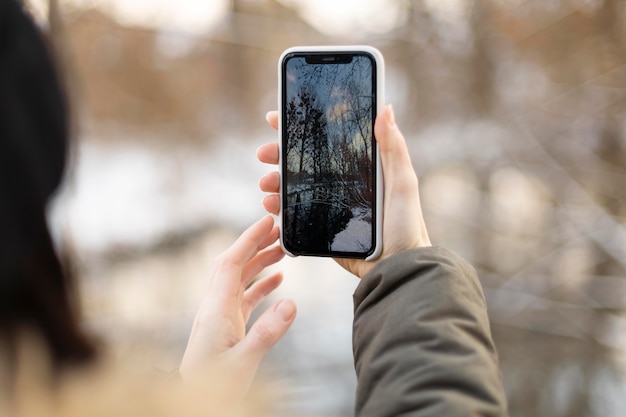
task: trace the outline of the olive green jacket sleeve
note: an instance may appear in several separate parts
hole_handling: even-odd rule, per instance
[[[474,269],[460,257],[440,246],[405,251],[382,261],[362,279],[354,294],[355,312],[353,330],[353,347],[357,380],[356,415],[362,417],[409,416],[429,417],[507,416],[506,401],[499,371],[496,351],[492,338],[482,289]]]

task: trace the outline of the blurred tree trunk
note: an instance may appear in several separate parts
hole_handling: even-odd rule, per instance
[[[256,110],[254,101],[249,98],[258,97],[260,93],[259,85],[255,81],[255,68],[259,68],[254,61],[259,51],[254,50],[248,43],[250,38],[265,39],[264,28],[257,24],[250,28],[251,20],[243,19],[250,14],[250,3],[243,0],[230,0],[230,43],[225,53],[227,72],[222,75],[224,79],[222,86],[225,90],[221,98],[230,104],[229,110],[232,114],[228,119],[231,127],[244,128],[250,127],[251,123],[249,118],[240,117],[241,114],[254,114]]]
[[[622,181],[622,174],[626,174],[626,148],[624,138],[624,116],[626,112],[626,98],[622,98],[608,105],[599,116],[600,128],[596,153],[618,175],[611,176],[599,175],[593,179],[592,188],[603,191],[596,193],[599,204],[606,209],[611,216],[619,220],[624,213],[624,206],[626,199],[626,190]],[[605,0],[598,9],[595,18],[595,25],[594,32],[598,34],[596,59],[600,64],[600,72],[613,69],[626,64],[626,42],[623,25],[624,7],[623,3],[616,0]],[[596,266],[595,275],[617,275],[623,272],[620,265],[609,257],[607,261]],[[626,86],[626,78],[621,71],[612,81],[613,85],[622,87]],[[606,236],[607,241],[611,240],[613,236]],[[600,258],[604,258],[604,254],[599,254]],[[612,178],[609,184],[607,178]]]
[[[431,37],[432,27],[431,17],[422,0],[411,0],[407,6],[408,19],[403,29],[403,37],[407,43],[397,45],[396,55],[399,67],[406,69],[407,90],[413,93],[408,96],[404,107],[408,122],[413,126],[419,125],[420,123],[431,119],[433,110],[428,98],[432,96],[427,78],[427,70],[430,66],[427,56],[429,50],[428,46],[432,41]]]
[[[485,116],[490,114],[493,106],[494,96],[494,59],[492,56],[494,49],[490,41],[490,34],[492,31],[489,14],[491,7],[488,1],[481,0],[476,0],[472,3],[470,19],[470,24],[473,40],[473,50],[469,58],[469,69],[468,73],[469,81],[469,105],[475,112],[479,116]]]

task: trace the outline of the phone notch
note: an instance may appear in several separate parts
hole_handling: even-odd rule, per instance
[[[305,60],[307,64],[348,64],[352,63],[353,58],[353,54],[338,54],[310,54],[305,56]]]

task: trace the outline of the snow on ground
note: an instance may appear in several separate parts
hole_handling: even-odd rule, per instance
[[[360,251],[364,249],[369,249],[371,245],[371,231],[372,225],[368,218],[371,217],[368,210],[361,208],[353,208],[352,211],[353,216],[348,223],[345,229],[336,235],[332,243],[331,248],[334,251],[342,251],[349,252]]]
[[[117,245],[143,247],[179,230],[191,230],[213,224],[229,226],[236,230],[245,227],[265,214],[261,201],[263,195],[258,188],[259,177],[272,169],[256,160],[256,143],[230,139],[221,146],[208,149],[194,149],[182,147],[148,146],[130,143],[108,143],[83,141],[77,149],[75,166],[65,186],[51,210],[50,223],[57,236],[62,233],[69,234],[76,245],[82,252],[99,253]]]

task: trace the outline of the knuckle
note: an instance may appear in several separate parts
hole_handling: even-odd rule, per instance
[[[230,255],[228,251],[219,254],[215,259],[215,264],[218,270],[221,270],[229,267],[232,266],[233,262]]]
[[[268,346],[273,344],[276,338],[276,333],[265,323],[261,322],[252,327],[251,331],[254,333],[254,337],[258,343],[260,345],[264,346]]]

